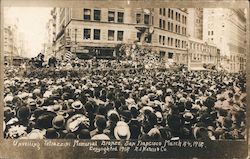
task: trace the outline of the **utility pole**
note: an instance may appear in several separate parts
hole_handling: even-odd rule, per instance
[[[77,42],[77,28],[75,28],[75,56],[76,54]]]

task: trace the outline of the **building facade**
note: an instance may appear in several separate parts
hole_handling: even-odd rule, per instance
[[[4,14],[4,18],[3,19],[4,23],[3,28],[3,50],[4,60],[5,64],[14,65],[19,61],[23,59],[23,57],[22,57],[26,52],[27,46],[26,48],[25,42],[25,38],[24,33],[19,31],[18,25],[19,23],[19,19],[17,18],[10,18],[8,14]]]
[[[207,8],[204,11],[204,31],[203,33],[204,39],[212,43],[216,44],[216,45],[220,51],[222,57],[221,60],[221,64],[224,69],[230,72],[237,72],[246,70],[246,18],[243,9],[216,8],[211,9]]]
[[[204,65],[216,66],[217,69],[219,65],[220,54],[219,54],[216,46],[212,43],[204,39],[203,38],[203,17],[204,19],[203,12],[203,8],[188,8],[188,15],[187,19],[188,19],[187,23],[188,27],[188,33],[187,31],[189,41],[188,50],[189,60],[188,65],[191,70],[199,70],[204,69]]]
[[[4,33],[3,31],[4,43],[3,47],[4,55],[4,59],[5,63],[12,64],[13,62],[13,58],[17,56],[19,56],[17,44],[17,26],[15,25],[6,24],[5,26],[4,24]]]
[[[204,66],[209,66],[207,65],[214,66],[216,67],[214,68],[218,68],[220,61],[219,62],[220,56],[220,55],[217,49],[216,45],[207,43],[202,40],[197,39],[195,38],[191,38],[190,36],[189,41],[189,47],[188,51],[189,59],[189,68],[194,70],[197,69],[199,70],[204,68]]]
[[[187,12],[185,9],[157,8],[152,9],[132,8],[54,8],[52,11],[52,17],[54,25],[54,41],[53,46],[57,57],[63,57],[63,55],[67,50],[73,53],[84,55],[84,54],[93,53],[98,56],[116,56],[115,47],[119,44],[135,44],[143,46],[141,47],[146,47],[150,46],[156,53],[160,54],[161,58],[166,61],[170,60],[179,63],[187,64]]]
[[[188,15],[187,19],[188,31],[187,31],[189,36],[197,39],[203,40],[203,8],[190,8],[186,9],[188,10]]]

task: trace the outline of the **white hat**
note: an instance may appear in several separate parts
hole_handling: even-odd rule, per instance
[[[33,92],[35,94],[40,94],[41,92],[41,90],[39,89],[34,89]]]
[[[105,134],[96,134],[98,135],[95,135],[90,139],[95,140],[110,140],[110,138]]]
[[[74,131],[78,130],[79,127],[81,123],[87,126],[88,128],[89,124],[89,119],[85,116],[81,114],[77,114],[73,116],[67,120],[66,126],[66,130],[73,132],[76,132]]]
[[[47,98],[51,96],[52,95],[52,91],[46,91],[43,96],[45,98]]]
[[[128,124],[122,121],[118,121],[116,126],[114,130],[114,134],[116,139],[118,140],[122,139],[126,139],[126,140],[130,139],[130,135],[131,135],[129,127],[130,126],[126,125]]]
[[[119,118],[119,115],[117,111],[115,110],[109,110],[107,114],[108,119],[109,118],[111,114],[116,114]]]
[[[141,100],[142,104],[147,105],[149,101],[149,97],[146,95],[142,97],[141,96]]]
[[[156,134],[160,134],[160,133],[159,129],[155,128],[152,128],[148,133],[149,136],[152,136]]]
[[[42,131],[38,129],[34,129],[28,134],[27,135],[27,139],[44,139],[44,134],[45,136],[46,131]]]
[[[6,103],[9,103],[13,101],[13,96],[11,95],[7,95],[4,99],[5,104]]]
[[[21,125],[16,125],[18,126],[12,126],[9,128],[7,133],[6,134],[7,138],[18,138],[22,136],[26,136],[27,134],[26,129],[27,131],[27,127],[25,127]]]
[[[133,105],[135,104],[131,105],[128,105],[128,109],[131,110],[132,107],[136,108],[138,111],[138,108],[139,110],[138,105]]]
[[[161,123],[163,121],[163,117],[161,112],[158,111],[154,114],[158,117],[157,118],[158,123]]]
[[[146,110],[148,110],[152,112],[154,112],[154,109],[152,107],[148,106],[144,106],[141,110],[143,112]]]
[[[81,109],[83,107],[83,103],[82,105],[81,101],[76,101],[72,103],[72,107],[75,109]]]

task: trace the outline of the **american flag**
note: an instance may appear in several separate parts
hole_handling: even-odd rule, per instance
[[[70,60],[71,60],[76,57],[76,55],[69,51],[66,51],[65,56],[65,60],[69,61]]]

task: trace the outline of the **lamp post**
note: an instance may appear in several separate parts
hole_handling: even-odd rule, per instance
[[[186,45],[187,49],[187,63],[188,71],[190,71],[190,61],[189,48],[189,40]]]
[[[189,48],[190,46],[190,38],[189,40],[190,36],[188,33],[187,38],[187,45],[186,43],[187,51],[187,63],[188,71],[190,71],[190,54],[189,56],[190,52]]]
[[[75,28],[75,56],[76,54],[77,42],[77,28]]]

